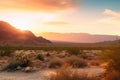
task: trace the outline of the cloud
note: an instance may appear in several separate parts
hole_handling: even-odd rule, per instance
[[[69,23],[60,21],[55,21],[51,22],[44,22],[43,25],[52,26],[62,26],[69,25]]]
[[[105,15],[113,17],[120,17],[120,12],[116,12],[109,9],[105,9],[103,13]]]
[[[120,25],[120,12],[117,12],[110,9],[105,9],[103,13],[104,17],[99,21],[102,22],[110,24]]]
[[[48,11],[57,11],[69,9],[74,9],[76,6],[75,2],[73,1],[75,0],[0,0],[0,6],[1,4],[0,8],[5,9],[5,8],[8,9],[12,9],[10,8],[15,9],[31,10],[35,10],[44,11],[50,12]]]

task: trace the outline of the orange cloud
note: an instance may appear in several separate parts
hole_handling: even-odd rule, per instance
[[[62,26],[69,25],[69,23],[65,22],[61,22],[63,21],[59,22],[61,21],[57,21],[53,22],[44,22],[43,25],[54,26]]]
[[[56,11],[70,9],[77,7],[76,6],[73,2],[73,0],[0,0],[0,6],[1,4],[0,8],[3,9],[12,9],[10,8],[15,9],[30,10],[34,10],[45,11],[49,12],[50,11]]]

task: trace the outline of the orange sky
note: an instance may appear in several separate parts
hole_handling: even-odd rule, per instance
[[[99,34],[105,34],[120,35],[120,9],[113,8],[111,4],[111,3],[108,5],[103,6],[98,5],[93,6],[88,0],[49,0],[0,0],[0,20],[2,20],[8,22],[16,27],[20,29],[28,29],[37,34],[41,32],[53,32],[68,33],[72,32],[76,33],[80,32],[84,33]],[[114,6],[117,6],[117,3],[115,3]],[[95,3],[97,4],[97,2]],[[112,3],[114,3],[113,1]],[[87,2],[84,2],[85,1]]]

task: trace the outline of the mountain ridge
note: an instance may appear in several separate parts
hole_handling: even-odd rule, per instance
[[[0,45],[40,45],[42,43],[50,43],[52,42],[42,37],[36,37],[31,31],[27,30],[22,30],[24,31],[15,28],[15,27],[6,22],[2,21],[0,21]]]
[[[67,42],[82,43],[95,43],[100,42],[111,41],[118,40],[116,39],[120,38],[120,36],[114,35],[102,35],[96,34],[92,35],[94,34],[84,33],[61,33],[47,32],[42,32],[44,33],[39,33],[39,35],[41,35],[47,39],[51,40],[52,41],[58,41]]]

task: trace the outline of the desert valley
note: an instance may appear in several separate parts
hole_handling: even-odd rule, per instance
[[[0,58],[0,80],[120,80],[120,22],[120,6],[119,8],[120,0],[92,0],[93,2],[89,0],[0,0]]]

